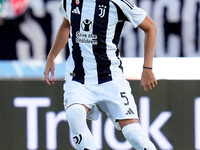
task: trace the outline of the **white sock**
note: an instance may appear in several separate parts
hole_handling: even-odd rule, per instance
[[[134,123],[127,125],[124,127],[123,126],[122,132],[129,143],[137,150],[156,150],[156,149],[153,143],[147,138],[142,129],[140,124],[138,123]]]
[[[87,125],[86,120],[86,111],[84,107],[82,105],[78,104],[75,104],[71,106],[66,110],[66,113],[68,122],[73,138],[73,140],[77,149],[80,150],[96,150],[96,148],[94,140],[92,135]]]

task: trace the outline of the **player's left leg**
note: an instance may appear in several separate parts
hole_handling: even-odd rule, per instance
[[[131,89],[129,83],[124,79],[118,79],[120,80],[116,80],[104,84],[98,85],[98,91],[97,91],[99,99],[102,99],[102,101],[98,102],[98,106],[104,111],[106,112],[113,123],[118,130],[122,129],[122,132],[129,143],[137,150],[156,150],[155,146],[153,144],[145,135],[139,123],[138,119],[137,106],[136,106],[134,98],[131,92]]]
[[[129,143],[137,150],[156,150],[156,149],[153,143],[147,138],[142,129],[140,123],[139,125],[139,121],[136,119],[127,119],[123,120],[118,120],[120,126],[122,130],[122,132]]]
[[[97,89],[94,90],[97,94],[100,100],[97,104],[108,116],[114,124],[117,130],[123,129],[122,130],[122,132],[129,143],[137,150],[156,150],[155,146],[153,144],[145,135],[139,123],[138,118],[137,106],[136,106],[134,98],[131,91],[131,88],[128,82],[123,78],[116,78],[116,79],[110,82],[98,85],[97,84]]]

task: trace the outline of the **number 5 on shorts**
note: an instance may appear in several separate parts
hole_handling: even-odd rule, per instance
[[[125,105],[129,105],[129,101],[125,94],[127,93],[124,92],[120,92],[122,98],[125,98],[127,102],[123,104]]]

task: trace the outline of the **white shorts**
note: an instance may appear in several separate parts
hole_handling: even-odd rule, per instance
[[[83,104],[89,108],[91,109],[86,117],[91,120],[97,120],[99,115],[99,111],[97,107],[97,106],[101,108],[107,115],[111,120],[117,129],[119,130],[121,129],[117,120],[128,119],[138,119],[138,116],[137,107],[134,100],[129,83],[123,77],[122,79],[108,82],[102,84],[92,85],[84,85],[78,82],[74,81],[66,81],[63,86],[64,90],[64,106],[66,111],[67,107],[71,105],[76,103]]]

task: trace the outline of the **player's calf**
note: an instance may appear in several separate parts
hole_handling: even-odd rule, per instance
[[[137,150],[156,150],[156,149],[153,143],[147,138],[143,132],[143,131],[139,123],[134,123],[127,125],[124,127],[123,126],[122,132],[129,143]]]
[[[71,105],[66,111],[67,119],[73,138],[73,140],[77,149],[80,150],[96,150],[95,145],[95,143],[91,133],[87,125],[86,120],[86,116],[87,114],[85,109],[82,105],[78,104],[73,104],[75,105]]]

